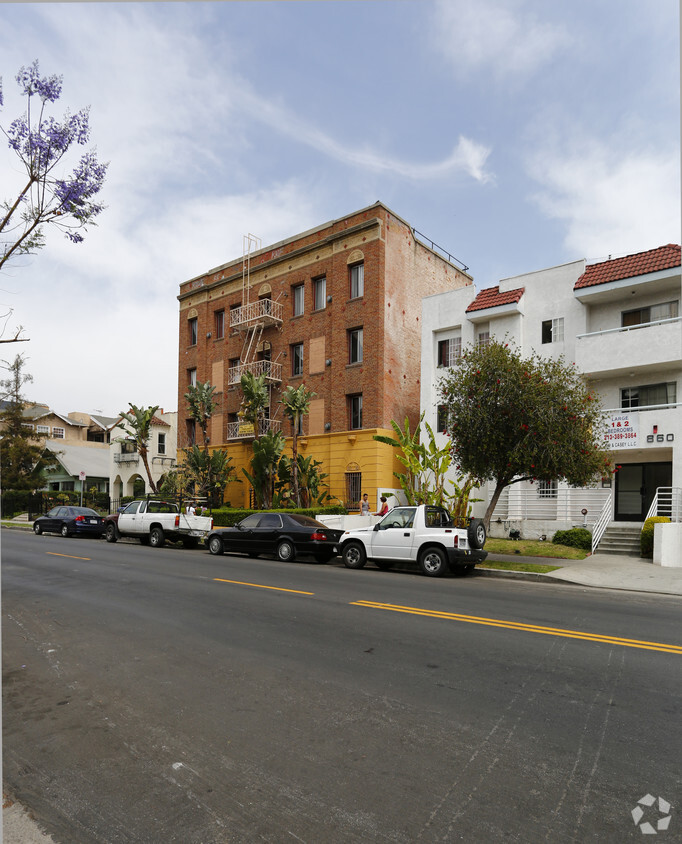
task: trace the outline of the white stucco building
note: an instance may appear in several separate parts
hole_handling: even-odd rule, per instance
[[[140,456],[132,443],[125,442],[126,435],[125,430],[119,425],[121,418],[110,429],[109,470],[111,481],[110,492],[111,498],[118,499],[126,496],[141,495],[151,491],[147,474]],[[177,449],[177,411],[165,413],[161,410],[154,416],[150,429],[150,438],[148,444],[148,460],[153,479],[156,485],[176,465]]]
[[[423,299],[421,407],[435,431],[439,426],[437,386],[442,367],[452,364],[466,344],[486,341],[487,337],[511,337],[525,356],[532,352],[573,362],[600,396],[608,417],[604,433],[619,469],[612,481],[603,481],[590,490],[573,490],[558,484],[515,484],[502,496],[491,522],[492,535],[505,535],[511,527],[522,526],[524,537],[533,538],[585,521],[591,528],[603,511],[609,521],[642,524],[658,488],[682,488],[682,326],[679,313],[681,290],[680,246],[671,244],[645,252],[591,264],[582,260],[502,280],[499,285],[476,292],[470,286]],[[486,501],[475,506],[477,514],[484,512]],[[479,495],[489,501],[490,490],[482,490]]]

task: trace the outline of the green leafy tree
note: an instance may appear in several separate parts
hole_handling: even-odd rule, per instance
[[[157,488],[153,479],[148,459],[148,445],[151,435],[151,427],[155,414],[160,406],[155,406],[144,408],[131,404],[129,411],[120,413],[121,420],[120,424],[127,436],[118,438],[117,442],[132,441],[143,462],[152,491],[157,494]]]
[[[285,444],[285,438],[280,431],[270,431],[253,442],[253,456],[251,460],[251,472],[242,469],[253,489],[258,509],[269,509],[272,505],[274,490],[278,466]]]
[[[491,480],[495,485],[484,519],[487,528],[502,491],[509,485],[528,480],[563,480],[572,486],[580,487],[613,473],[609,453],[601,445],[603,414],[598,398],[586,385],[574,365],[567,364],[564,359],[543,359],[535,353],[524,359],[516,348],[504,341],[491,340],[489,344],[470,347],[441,380],[439,387],[440,398],[448,413],[448,432],[452,439],[453,457],[459,469],[482,481]]]
[[[222,502],[224,491],[228,483],[236,480],[233,476],[235,468],[232,464],[232,459],[224,450],[216,449],[210,452],[194,445],[186,451],[183,469],[183,479],[185,488],[189,485],[193,485],[195,495],[204,496],[212,507],[217,506]]]
[[[2,397],[8,404],[0,414],[0,477],[3,490],[26,491],[34,491],[43,488],[46,483],[45,471],[57,465],[58,461],[52,452],[46,449],[44,442],[46,435],[36,433],[25,425],[26,421],[23,411],[25,401],[22,394],[23,386],[33,380],[31,375],[23,371],[25,360],[24,356],[18,354],[11,363],[3,362],[10,376],[0,382],[0,389]]]
[[[448,477],[453,465],[452,449],[450,443],[438,447],[434,433],[430,425],[424,421],[424,413],[422,413],[415,431],[411,433],[409,421],[406,416],[403,429],[394,421],[390,422],[396,436],[374,435],[374,439],[400,449],[397,459],[405,468],[405,472],[393,474],[398,480],[409,504],[414,505],[420,502],[446,507],[453,511],[455,518],[468,516],[471,502],[477,499],[470,499],[470,494],[475,483],[473,479],[459,476],[455,482]],[[426,438],[422,433],[422,423],[426,431]]]
[[[299,488],[298,465],[298,433],[302,416],[308,414],[311,400],[316,396],[315,392],[307,389],[303,383],[297,389],[289,385],[282,395],[280,401],[283,406],[285,414],[292,422],[293,432],[291,474],[292,472],[292,491],[297,507],[301,507],[301,497]]]
[[[198,425],[202,433],[204,450],[208,452],[208,447],[210,440],[208,434],[208,426],[212,417],[213,413],[218,405],[215,396],[216,388],[207,382],[189,386],[188,391],[184,396],[187,402],[190,416]]]
[[[240,384],[243,396],[239,414],[240,418],[252,424],[255,437],[259,436],[265,416],[265,411],[269,404],[269,392],[264,374],[257,376],[247,370],[241,375]]]
[[[300,500],[299,507],[308,508],[314,503],[322,505],[330,498],[326,481],[329,475],[321,471],[322,462],[315,459],[312,455],[306,456],[298,454],[297,460]],[[292,487],[292,458],[282,454],[278,466],[276,487],[279,493],[280,500],[284,503],[289,503],[291,499],[289,491]]]

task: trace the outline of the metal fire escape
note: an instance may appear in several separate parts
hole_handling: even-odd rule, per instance
[[[268,406],[272,408],[272,389],[282,381],[282,364],[269,358],[271,345],[266,336],[273,328],[282,329],[283,305],[278,301],[274,301],[267,295],[251,301],[251,290],[250,271],[252,254],[261,248],[261,240],[252,234],[243,236],[242,301],[241,306],[230,310],[229,329],[238,332],[242,337],[242,348],[239,363],[228,370],[228,386],[240,385],[242,374],[249,372],[257,377],[263,375],[268,389]],[[228,423],[228,439],[246,439],[261,435],[270,430],[280,430],[280,421],[266,417],[261,424],[262,430],[255,432],[252,427],[243,421]]]

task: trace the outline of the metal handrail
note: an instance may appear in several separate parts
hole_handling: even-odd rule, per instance
[[[645,520],[657,516],[664,516],[669,518],[673,522],[678,522],[682,521],[682,489],[670,487],[658,487],[655,494],[649,510],[646,515]]]
[[[228,385],[236,385],[240,383],[242,375],[246,372],[250,372],[255,376],[265,375],[267,379],[278,382],[282,380],[282,365],[273,361],[265,360],[257,360],[249,363],[241,363],[228,369]]]
[[[256,435],[253,424],[243,421],[229,422],[227,426],[227,440],[238,439],[255,439]],[[262,436],[271,431],[275,432],[281,430],[281,421],[267,418],[259,420],[258,429],[258,436]]]
[[[610,490],[607,499],[597,520],[594,525],[592,532],[592,553],[596,553],[595,552],[611,519],[612,507],[612,496]]]
[[[282,322],[283,310],[283,305],[279,302],[274,301],[270,299],[260,299],[256,301],[230,310],[230,327],[233,328],[258,321]]]
[[[627,332],[632,330],[636,330],[657,325],[668,324],[678,322],[682,319],[682,317],[678,316],[664,319],[651,321],[646,323],[641,323],[630,326],[622,326],[614,328],[601,330],[601,331],[577,334],[575,339],[580,339],[592,336],[598,336],[606,334]]]
[[[586,523],[589,517],[583,515],[582,510],[587,509],[589,513],[601,512],[611,498],[611,490],[604,488],[556,488],[550,491],[536,488],[530,489],[515,489],[509,486],[504,492],[492,515],[492,519],[500,519],[505,521],[525,519],[533,520],[570,521],[574,523]]]

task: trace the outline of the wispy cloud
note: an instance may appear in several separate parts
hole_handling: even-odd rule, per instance
[[[481,183],[493,181],[493,175],[486,170],[486,164],[491,152],[490,148],[465,136],[460,135],[450,154],[444,159],[433,162],[422,162],[401,160],[382,151],[368,147],[356,147],[342,143],[320,129],[303,120],[287,106],[262,97],[244,84],[234,96],[251,119],[262,122],[275,131],[312,148],[347,166],[363,169],[378,174],[391,174],[415,181],[428,181],[452,176],[465,175]]]
[[[571,43],[571,39],[566,29],[540,19],[537,14],[529,10],[523,0],[511,3],[507,0],[438,0],[435,9],[433,34],[438,50],[447,58],[457,74],[467,75],[473,72],[486,72],[498,78],[526,77],[535,72]]]
[[[534,152],[528,163],[529,174],[542,186],[533,198],[549,217],[562,221],[565,226],[564,245],[569,253],[590,258],[611,254],[630,253],[655,247],[670,242],[680,242],[680,164],[678,151],[649,147],[625,150],[619,149],[618,144],[592,139],[584,139],[562,148]]]

